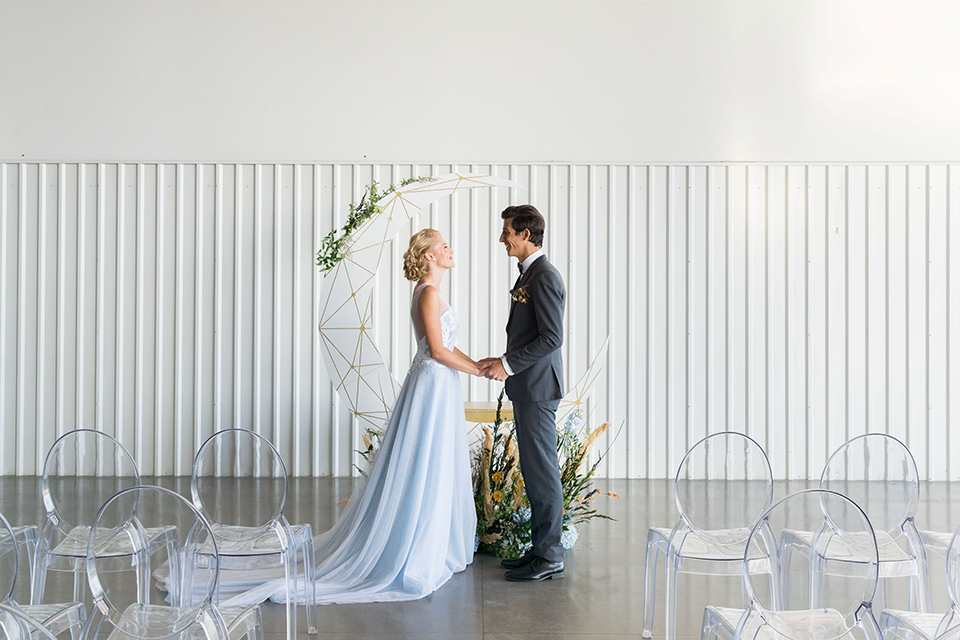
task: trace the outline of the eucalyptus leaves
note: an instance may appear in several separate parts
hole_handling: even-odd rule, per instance
[[[346,255],[349,249],[349,241],[350,235],[368,220],[383,211],[378,204],[382,199],[403,187],[416,182],[433,181],[431,177],[416,177],[403,180],[398,184],[392,184],[385,190],[381,191],[378,187],[379,183],[375,181],[367,187],[359,203],[350,203],[348,218],[345,224],[339,231],[335,229],[323,238],[321,247],[317,253],[317,265],[323,273],[336,266]]]

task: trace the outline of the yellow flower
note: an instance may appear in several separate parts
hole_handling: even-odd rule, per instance
[[[503,497],[503,496],[502,492],[498,491],[494,491],[492,496],[494,501],[498,503],[502,501]]]
[[[495,472],[492,476],[493,481],[499,483],[502,479],[502,474],[499,472]]]

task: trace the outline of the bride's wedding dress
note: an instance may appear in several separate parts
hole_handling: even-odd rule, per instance
[[[364,485],[353,496],[334,527],[315,539],[316,575],[317,604],[412,600],[424,597],[442,586],[455,572],[463,571],[473,558],[476,523],[459,372],[431,358],[418,305],[419,294],[430,284],[422,283],[414,291],[411,311],[418,347],[383,436],[381,446]],[[284,581],[278,578],[233,597],[222,604],[246,604],[284,597]],[[460,325],[457,315],[441,298],[441,325],[443,345],[453,350]],[[297,600],[303,602],[302,591]]]

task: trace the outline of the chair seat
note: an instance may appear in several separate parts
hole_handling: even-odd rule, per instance
[[[803,638],[833,638],[838,637],[848,630],[846,621],[841,613],[833,609],[784,611],[777,614],[792,629],[811,629],[809,636],[800,634],[793,636],[796,640]],[[783,636],[777,633],[773,628],[766,624],[757,616],[742,636],[756,640],[769,639],[782,640]],[[744,614],[745,610],[710,606],[706,608],[713,613],[714,620],[720,619],[729,627],[728,631],[733,632]]]
[[[926,549],[942,557],[946,557],[948,548],[954,534],[950,532],[920,531],[921,537]]]
[[[918,571],[915,558],[907,551],[903,549],[889,533],[881,531],[875,531],[878,552],[879,578],[907,577],[916,575]],[[864,545],[871,544],[866,538],[860,539],[848,534],[847,538],[835,536],[820,538],[818,553],[831,561],[844,562],[862,562]],[[813,540],[813,532],[791,530],[787,532],[809,548]],[[824,554],[826,544],[829,552]]]
[[[13,526],[12,530],[16,539],[21,539],[25,541],[34,541],[37,539],[38,529],[36,525],[23,525],[19,526]]]
[[[269,530],[257,535],[258,529],[253,527],[215,525],[213,529],[217,538],[216,542],[222,568],[229,563],[228,557],[234,556],[238,557],[261,556],[277,555],[283,551],[280,539]],[[289,525],[294,539],[294,547],[298,546],[308,538],[312,538],[312,526],[308,524]]]
[[[884,618],[888,619],[887,625],[889,626],[889,619],[895,620],[899,626],[905,626],[913,631],[933,640],[937,630],[940,623],[943,618],[943,614],[931,613],[922,613],[909,611],[893,610],[888,609],[883,612]]]
[[[750,530],[740,528],[725,530],[710,530],[710,539],[704,538],[692,532],[688,532],[683,538],[680,547],[674,551],[684,558],[693,558],[707,560],[742,562]],[[650,528],[665,541],[669,540],[673,530],[665,528]],[[754,553],[753,557],[757,559],[761,558],[760,553]]]
[[[53,555],[68,558],[85,558],[87,554],[87,547],[90,530],[90,526],[77,526],[72,529],[64,540],[49,552]],[[133,549],[127,536],[123,535],[112,536],[104,542],[98,544],[98,556],[103,557],[118,556],[128,556],[132,553]],[[170,532],[175,531],[173,527],[145,528],[150,541],[151,545],[164,537]]]
[[[67,631],[72,627],[76,626],[79,631],[86,617],[86,611],[82,603],[61,603],[57,604],[16,605],[16,607],[32,618],[41,622],[53,635],[57,636]]]
[[[186,616],[196,616],[196,609],[173,607],[159,604],[145,605],[135,603],[130,605],[124,610],[121,625],[131,625],[127,628],[143,637],[150,634],[146,630],[177,626],[181,626]],[[256,605],[247,607],[218,607],[226,625],[229,639],[235,640],[244,636],[252,624],[259,619],[259,607]],[[183,640],[202,640],[206,637],[199,625],[191,625],[179,638]],[[137,640],[137,636],[131,636],[116,627],[109,636],[110,640],[122,640],[126,638]]]

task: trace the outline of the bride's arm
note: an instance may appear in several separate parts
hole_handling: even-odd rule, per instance
[[[441,314],[439,294],[435,287],[425,287],[419,297],[418,304],[430,353],[432,358],[454,369],[475,375],[480,375],[480,368],[476,363],[462,355],[458,350],[450,350],[443,345],[440,321]]]
[[[457,355],[464,359],[475,366],[480,367],[479,363],[468,356],[459,349],[455,347],[453,351]]]

